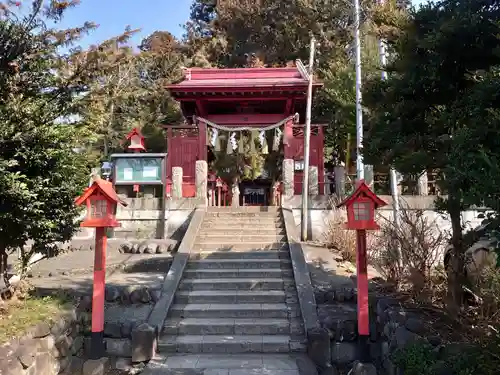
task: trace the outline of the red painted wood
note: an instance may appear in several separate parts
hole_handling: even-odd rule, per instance
[[[294,108],[294,99],[292,98],[288,98],[287,101],[285,109],[285,115],[287,116],[291,115]]]
[[[177,84],[167,86],[173,97],[180,102],[185,116],[189,119],[195,114],[215,123],[228,126],[255,126],[270,125],[278,122],[295,112],[297,102],[304,102],[306,98],[308,81],[302,75],[297,67],[285,68],[248,68],[226,69],[209,69],[193,68],[184,70],[184,80]],[[266,115],[255,113],[245,114],[241,113],[230,115],[214,114],[208,115],[207,111],[210,106],[210,101],[231,101],[237,109],[245,103],[252,100],[268,101],[275,100],[286,101],[286,105],[279,110],[284,112]],[[168,131],[168,176],[171,176],[171,168],[177,165],[183,167],[185,177],[189,176],[194,167],[194,162],[191,157],[192,150],[184,150],[182,144],[191,142],[184,138],[177,139],[173,133]],[[303,160],[303,137],[294,137],[293,132],[293,122],[291,121],[282,128],[287,143],[284,148],[284,157],[296,160]],[[323,134],[319,130],[317,135],[313,136],[311,140],[311,154],[310,165],[318,167],[318,173],[320,192],[323,192],[324,179],[323,156]],[[199,131],[197,138],[197,160],[207,160],[206,124],[198,121]],[[314,89],[322,86],[321,82],[314,82]],[[185,183],[192,182],[185,178]],[[175,156],[178,151],[180,156]],[[299,172],[296,177],[300,176]]]
[[[200,149],[200,144],[199,137],[195,134],[181,134],[175,132],[174,129],[167,129],[168,136],[167,143],[168,147],[167,164],[167,178],[172,179],[172,167],[183,167],[183,197],[195,197],[195,164],[199,157]]]
[[[296,67],[286,67],[282,68],[230,68],[226,69],[208,68],[193,68],[189,69],[190,77],[190,81],[218,79],[230,79],[234,80],[243,79],[272,78],[270,79],[285,78],[299,78],[303,79]]]
[[[324,168],[323,161],[324,163],[323,148],[323,134],[320,127],[314,127],[317,132],[312,132],[310,142],[310,158],[309,160],[310,166],[318,166],[318,176],[319,194],[324,194]],[[288,146],[285,145],[285,158],[300,161],[304,159],[304,139],[303,132],[299,132],[293,136]],[[294,188],[295,194],[302,194],[303,171],[295,171],[294,176]]]
[[[206,119],[217,124],[224,125],[246,126],[250,126],[254,125],[256,126],[264,124],[271,125],[283,120],[285,116],[282,114],[269,114],[265,115],[257,114],[233,114],[229,115],[210,115],[204,116]]]
[[[369,335],[369,309],[368,286],[367,263],[366,233],[365,230],[357,230],[357,288],[358,292],[357,296],[358,312],[358,331],[359,335]]]
[[[289,90],[285,92],[271,91],[263,93],[261,92],[252,92],[248,95],[244,96],[240,94],[247,94],[247,90],[238,90],[233,92],[241,95],[241,100],[248,101],[282,101],[283,99],[291,96],[295,98],[303,99],[305,100],[307,95],[306,91]],[[176,99],[182,103],[192,102],[197,100],[201,97],[204,102],[218,101],[236,101],[239,99],[229,95],[232,92],[222,88],[219,92],[211,92],[211,95],[205,95],[195,90],[189,93],[185,93],[181,96],[177,96]]]
[[[91,328],[93,333],[103,332],[104,328],[104,313],[105,291],[105,281],[106,259],[106,251],[107,243],[106,228],[99,227],[96,228],[95,251],[93,285],[92,312],[92,317]]]
[[[357,187],[355,191],[341,203],[337,207],[341,207],[345,206],[347,209],[347,229],[356,230],[375,230],[379,229],[379,225],[375,221],[375,210],[378,208],[386,205],[386,203],[375,194],[371,190],[365,182],[362,180],[357,182]],[[354,210],[354,203],[361,202],[368,203],[370,207],[369,216],[366,220],[356,220]]]
[[[302,93],[305,98],[307,95],[307,83],[303,85],[292,84],[286,85],[271,85],[273,86],[257,85],[248,83],[247,85],[239,87],[227,86],[228,85],[223,86],[219,84],[208,87],[203,85],[197,86],[181,86],[180,88],[172,87],[171,91],[174,96],[184,93],[191,93],[206,94],[215,97],[216,93],[222,93],[226,94],[231,93],[246,93],[250,92],[255,94],[264,93],[269,96],[275,97],[277,93],[283,92],[287,93]],[[197,96],[194,100],[201,98]],[[205,100],[205,95],[201,97]]]

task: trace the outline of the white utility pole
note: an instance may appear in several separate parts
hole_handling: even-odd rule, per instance
[[[364,179],[364,165],[362,155],[361,153],[363,141],[363,130],[362,107],[362,101],[361,86],[362,82],[361,71],[361,52],[360,29],[360,4],[359,0],[354,0],[355,24],[355,46],[356,60],[355,64],[356,78],[356,152],[356,159],[357,179],[359,180]]]
[[[390,180],[391,192],[393,203],[393,224],[395,229],[399,229],[399,223],[400,209],[399,202],[398,181],[398,177],[395,169],[392,166],[390,169]],[[386,48],[386,44],[384,40],[380,38],[379,43],[379,48],[380,60],[382,68],[385,68],[387,63]],[[399,266],[402,266],[402,260],[401,253],[399,247],[397,247],[397,255]],[[387,80],[387,72],[383,70],[381,76],[382,80]],[[384,4],[386,0],[379,0],[380,5]]]
[[[315,51],[315,46],[316,42],[314,37],[311,37],[310,52],[308,71],[308,77],[309,81],[308,84],[307,101],[305,125],[304,140],[304,168],[303,173],[302,196],[301,228],[301,235],[302,241],[306,241],[308,238],[308,207],[309,185],[309,176],[310,148],[311,126],[311,119],[312,105],[314,70],[313,70]]]

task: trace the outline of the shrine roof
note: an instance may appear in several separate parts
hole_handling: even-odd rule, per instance
[[[299,88],[307,87],[308,81],[306,76],[302,73],[298,67],[288,67],[286,68],[238,68],[228,69],[206,68],[193,68],[184,70],[184,79],[179,83],[167,86],[169,90],[176,91],[199,89],[212,89],[216,88],[227,89],[232,88],[239,89],[266,88],[301,87]],[[322,86],[321,82],[315,82],[314,86]]]

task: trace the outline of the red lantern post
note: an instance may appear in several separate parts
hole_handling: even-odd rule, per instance
[[[361,362],[367,362],[369,357],[368,339],[370,334],[369,329],[369,313],[368,290],[367,259],[366,230],[379,230],[379,225],[375,222],[375,210],[380,207],[387,204],[369,189],[363,180],[357,183],[356,189],[353,194],[344,200],[337,208],[346,207],[348,220],[346,224],[346,230],[357,230],[357,288],[358,320],[358,331],[359,337]]]
[[[82,227],[87,227],[96,228],[94,269],[92,311],[91,355],[92,359],[98,359],[105,356],[104,337],[104,312],[105,290],[106,254],[107,240],[106,229],[110,227],[119,227],[120,223],[116,220],[115,213],[116,204],[127,205],[118,196],[113,188],[111,182],[103,180],[99,177],[95,177],[92,185],[86,189],[82,196],[76,199],[75,203],[79,206],[85,203],[87,208],[87,216],[81,224]]]

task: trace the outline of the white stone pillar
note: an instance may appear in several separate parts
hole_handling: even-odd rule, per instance
[[[366,184],[373,190],[374,186],[374,172],[373,165],[365,165],[364,168],[364,173],[365,177],[364,179]]]
[[[208,166],[207,161],[201,160],[196,161],[195,172],[196,197],[202,201],[204,205],[207,205],[207,193],[208,171]]]
[[[343,166],[335,166],[334,169],[335,190],[335,194],[339,197],[341,197],[345,196],[345,180],[346,182],[345,167]]]
[[[181,199],[183,195],[183,191],[182,187],[183,183],[183,171],[182,167],[172,167],[172,198],[175,199]]]
[[[283,179],[284,193],[283,195],[287,198],[293,197],[294,193],[294,170],[295,166],[294,161],[293,159],[284,159],[283,162]]]
[[[316,166],[309,166],[309,195],[312,196],[317,196],[319,193],[319,188],[318,171],[318,167]]]
[[[417,190],[419,195],[423,196],[427,196],[429,193],[428,184],[428,180],[427,171],[425,171],[418,177],[417,186]]]

